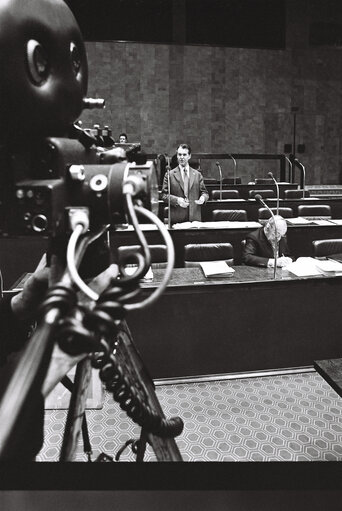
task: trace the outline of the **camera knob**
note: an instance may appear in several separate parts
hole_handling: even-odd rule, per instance
[[[98,193],[103,191],[107,188],[108,184],[108,177],[103,174],[97,174],[92,177],[89,183],[89,186],[91,190]]]
[[[75,181],[84,181],[85,177],[85,170],[83,165],[78,165],[74,164],[69,167],[69,174],[72,180]]]

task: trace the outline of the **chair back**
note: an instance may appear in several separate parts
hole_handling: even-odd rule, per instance
[[[189,244],[184,247],[184,266],[187,267],[200,266],[200,262],[205,261],[211,261],[222,260],[226,261],[228,265],[234,265],[234,252],[233,247],[231,243],[209,243],[207,244]]]
[[[284,190],[284,198],[287,199],[299,199],[303,198],[303,190],[301,189],[294,190],[290,189],[286,190]],[[309,191],[305,190],[304,197],[310,197],[310,195]]]
[[[331,209],[330,205],[324,205],[320,204],[322,205],[299,205],[298,208],[297,212],[299,217],[303,217],[310,220],[321,219],[330,219],[331,217]]]
[[[248,218],[247,217],[247,210],[243,210],[239,209],[241,210],[214,210],[212,213],[212,217],[213,221],[241,221],[246,222]]]
[[[239,191],[237,190],[222,190],[222,199],[236,199],[240,198]],[[221,195],[220,194],[220,190],[214,189],[216,190],[212,190],[211,196],[212,200],[219,200]]]
[[[117,251],[118,259],[119,264],[135,264],[136,260],[134,259],[133,254],[138,253],[142,254],[142,249],[140,245],[130,245],[126,246],[122,246],[118,247]],[[151,261],[152,267],[156,268],[156,264],[160,267],[165,267],[167,263],[167,251],[165,245],[149,245],[149,248],[151,256]]]
[[[314,257],[324,257],[335,254],[342,254],[342,239],[327,239],[323,240],[314,240],[312,243],[313,249],[313,253]]]
[[[217,179],[213,178],[205,178],[203,179],[205,184],[218,184],[218,183]]]
[[[258,221],[263,224],[267,222],[267,221],[271,216],[271,214],[267,208],[259,208],[258,213]],[[284,218],[291,218],[294,216],[293,211],[293,209],[288,207],[279,207],[279,215],[283,217]],[[277,215],[277,208],[270,208],[273,213]]]
[[[263,199],[268,198],[275,198],[276,196],[276,194],[274,190],[268,189],[263,189],[259,190],[249,190],[249,198],[255,199],[255,195],[259,194]]]

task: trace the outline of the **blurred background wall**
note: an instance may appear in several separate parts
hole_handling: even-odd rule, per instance
[[[306,167],[308,184],[340,184],[342,177],[341,121],[342,45],[342,3],[338,0],[247,0],[237,2],[233,0],[211,0],[210,6],[205,0],[197,0],[197,9],[192,1],[162,0],[161,11],[152,8],[149,0],[151,10],[144,14],[160,16],[160,24],[156,28],[146,22],[146,18],[136,19],[140,12],[131,13],[140,30],[136,38],[145,38],[147,42],[116,41],[113,37],[135,37],[132,31],[127,35],[119,28],[126,24],[121,12],[98,11],[97,17],[88,12],[80,25],[85,34],[89,63],[89,96],[106,98],[106,110],[85,112],[81,118],[87,128],[96,122],[112,127],[114,139],[123,131],[127,132],[130,141],[141,141],[144,151],[173,154],[178,143],[187,141],[195,152],[272,153],[293,153],[294,114],[296,117],[296,154]],[[259,163],[239,163],[239,174],[251,180]],[[233,171],[232,162],[227,162],[226,176]],[[147,41],[157,39],[173,40],[169,43]],[[164,22],[170,18],[171,26]],[[80,22],[79,13],[73,9]],[[113,40],[102,40],[111,36]]]

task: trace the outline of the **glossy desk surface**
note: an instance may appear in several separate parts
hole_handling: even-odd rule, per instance
[[[342,276],[322,275],[299,277],[290,272],[285,269],[277,268],[275,279],[273,268],[266,268],[240,265],[242,266],[234,266],[235,273],[231,276],[222,278],[218,277],[212,278],[206,278],[201,268],[197,267],[185,268],[174,268],[171,278],[168,285],[168,289],[177,288],[182,288],[191,286],[225,286],[238,285],[244,283],[256,285],[260,283],[266,283],[269,285],[278,284],[281,282],[286,282],[302,280],[323,279],[341,279]],[[155,288],[161,280],[166,270],[160,269],[153,269],[153,281],[141,281],[142,288]]]

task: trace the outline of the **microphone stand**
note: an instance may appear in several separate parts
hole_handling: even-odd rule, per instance
[[[220,181],[220,200],[222,200],[222,172],[221,168],[220,163],[218,160],[216,163],[217,168],[218,166]]]
[[[270,208],[268,206],[262,199],[261,195],[260,194],[256,194],[255,196],[255,200],[264,206],[270,213],[274,223],[274,227],[275,233],[276,242],[274,246],[273,245],[274,263],[274,270],[273,279],[277,278],[276,277],[277,262],[278,252],[278,236],[275,218],[274,214]]]
[[[296,157],[294,160],[295,164],[301,168],[302,172],[303,190],[303,200],[305,197],[305,189],[306,183],[305,185],[306,178],[306,174],[305,167]]]
[[[170,183],[170,157],[167,155],[165,155],[166,161],[167,161],[166,168],[168,179],[168,229],[171,229],[171,203],[170,194],[171,190]]]
[[[290,159],[285,155],[285,158],[288,162],[290,166],[289,178],[290,183],[294,182],[293,181],[293,165]]]
[[[274,177],[272,172],[268,172],[268,176],[274,181],[276,187],[277,193],[277,215],[279,215],[279,186],[277,181]]]
[[[227,155],[233,160],[234,166],[234,185],[236,185],[237,164],[236,159],[230,154]]]

